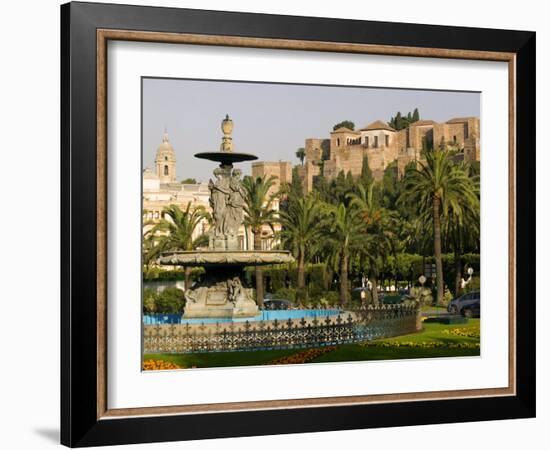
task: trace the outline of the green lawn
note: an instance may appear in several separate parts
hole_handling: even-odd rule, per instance
[[[190,367],[195,366],[198,368],[203,367],[225,367],[234,366],[261,365],[275,359],[295,354],[299,350],[292,349],[288,350],[279,350],[259,351],[237,352],[203,353],[185,354],[144,354],[144,360],[151,359],[158,359],[171,362],[183,367]]]
[[[439,312],[445,312],[447,311],[447,307],[446,306],[430,305],[422,305],[421,307],[421,311],[431,311],[436,310]]]
[[[364,344],[350,344],[338,346],[334,351],[326,353],[308,362],[335,362],[421,358],[471,356],[477,356],[481,354],[479,348],[460,348],[459,346],[474,346],[479,343],[479,331],[480,323],[479,319],[469,319],[468,324],[456,324],[450,325],[435,323],[424,323],[422,332],[374,341]],[[182,354],[145,354],[143,359],[160,359],[174,363],[184,367],[220,367],[254,365],[260,365],[268,363],[273,360],[305,351],[303,350],[273,350],[269,351],[237,352]],[[450,331],[458,329],[467,334],[471,333],[475,336],[458,335]]]

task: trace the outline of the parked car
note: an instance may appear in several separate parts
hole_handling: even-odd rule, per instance
[[[287,310],[291,308],[291,302],[287,300],[281,299],[266,299],[268,300],[264,300],[264,309],[269,310]]]
[[[465,306],[461,309],[461,315],[468,318],[476,317],[480,317],[480,302],[478,299],[477,301],[469,305]]]
[[[478,304],[480,301],[480,291],[472,291],[474,292],[467,293],[457,298],[452,300],[449,304],[447,309],[449,313],[453,314],[457,314],[461,313],[462,309],[467,306],[469,306],[477,302]]]

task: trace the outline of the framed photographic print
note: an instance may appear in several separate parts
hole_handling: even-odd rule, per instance
[[[62,318],[62,444],[86,446],[530,417],[535,415],[535,177],[535,33],[529,32],[69,2],[61,7],[62,39]]]

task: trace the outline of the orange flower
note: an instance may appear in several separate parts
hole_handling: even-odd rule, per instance
[[[156,360],[151,359],[143,361],[143,370],[172,370],[181,369],[184,368],[172,362],[161,360]]]

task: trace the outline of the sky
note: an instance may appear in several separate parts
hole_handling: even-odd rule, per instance
[[[436,91],[359,87],[329,86],[172,79],[143,78],[142,130],[143,136],[143,166],[154,169],[154,158],[165,128],[176,153],[177,164],[176,169],[178,181],[187,178],[208,181],[217,163],[193,158],[194,153],[219,150],[222,135],[221,122],[227,113],[234,122],[233,139],[234,151],[254,154],[264,161],[284,160],[298,163],[295,153],[299,147],[304,147],[305,138],[328,138],[335,124],[344,120],[352,120],[357,130],[376,120],[388,121],[399,111],[404,114],[418,107],[421,119],[429,119],[441,122],[455,117],[480,116],[480,94],[472,92]],[[240,163],[243,174],[250,174],[250,163]]]

